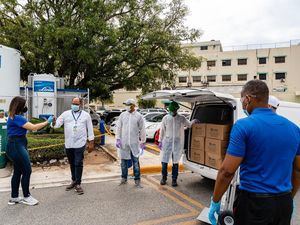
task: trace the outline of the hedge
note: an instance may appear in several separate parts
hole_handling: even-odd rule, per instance
[[[32,133],[28,135],[28,145],[29,153],[32,163],[48,161],[52,159],[56,159],[58,160],[62,159],[66,157],[64,143],[64,135],[59,133],[58,135],[57,133],[51,134],[40,134]],[[94,132],[95,136],[101,135],[98,129],[94,128]],[[100,137],[96,137],[95,142],[96,144],[100,143]]]

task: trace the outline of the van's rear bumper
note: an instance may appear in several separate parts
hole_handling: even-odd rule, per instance
[[[183,155],[183,162],[184,168],[191,171],[199,174],[204,177],[211,179],[216,180],[217,175],[218,171],[218,170],[211,168],[208,167],[204,165],[199,164],[192,162],[191,162],[187,160],[185,155]]]

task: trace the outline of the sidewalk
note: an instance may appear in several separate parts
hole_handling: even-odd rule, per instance
[[[119,160],[114,162],[106,155],[102,152],[98,151],[94,151],[93,153],[87,154],[85,156],[85,162],[83,176],[83,183],[88,183],[106,180],[113,179],[120,176],[120,164]],[[33,167],[32,170],[33,170],[31,178],[31,189],[40,188],[60,186],[69,184],[70,180],[70,172],[69,165],[60,165],[62,166],[40,167]],[[144,151],[144,154],[140,158],[141,171],[143,175],[143,171],[145,167],[147,172],[154,167],[160,168],[160,164],[159,155]],[[3,178],[2,177],[11,173],[11,168],[4,169],[0,169],[0,192],[9,191],[10,189],[10,182],[11,178],[10,176]],[[106,136],[106,144],[104,147],[116,157],[117,157],[117,152],[115,146],[115,140],[114,136]],[[103,158],[95,160],[91,164],[91,158],[95,157],[95,153],[99,155],[103,154]]]

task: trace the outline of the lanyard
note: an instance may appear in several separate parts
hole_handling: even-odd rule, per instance
[[[77,122],[81,115],[82,111],[81,110],[77,118],[75,116],[72,110],[72,115],[74,119],[76,125],[77,123]]]

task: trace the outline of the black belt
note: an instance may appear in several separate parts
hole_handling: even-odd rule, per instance
[[[9,136],[8,139],[8,140],[12,140],[19,139],[26,138],[26,135],[19,135],[21,136],[15,135],[11,135],[13,136]]]
[[[244,190],[240,190],[241,193],[245,194],[250,197],[263,198],[281,197],[287,195],[291,194],[291,191],[284,192],[278,193],[257,193],[249,192]]]

